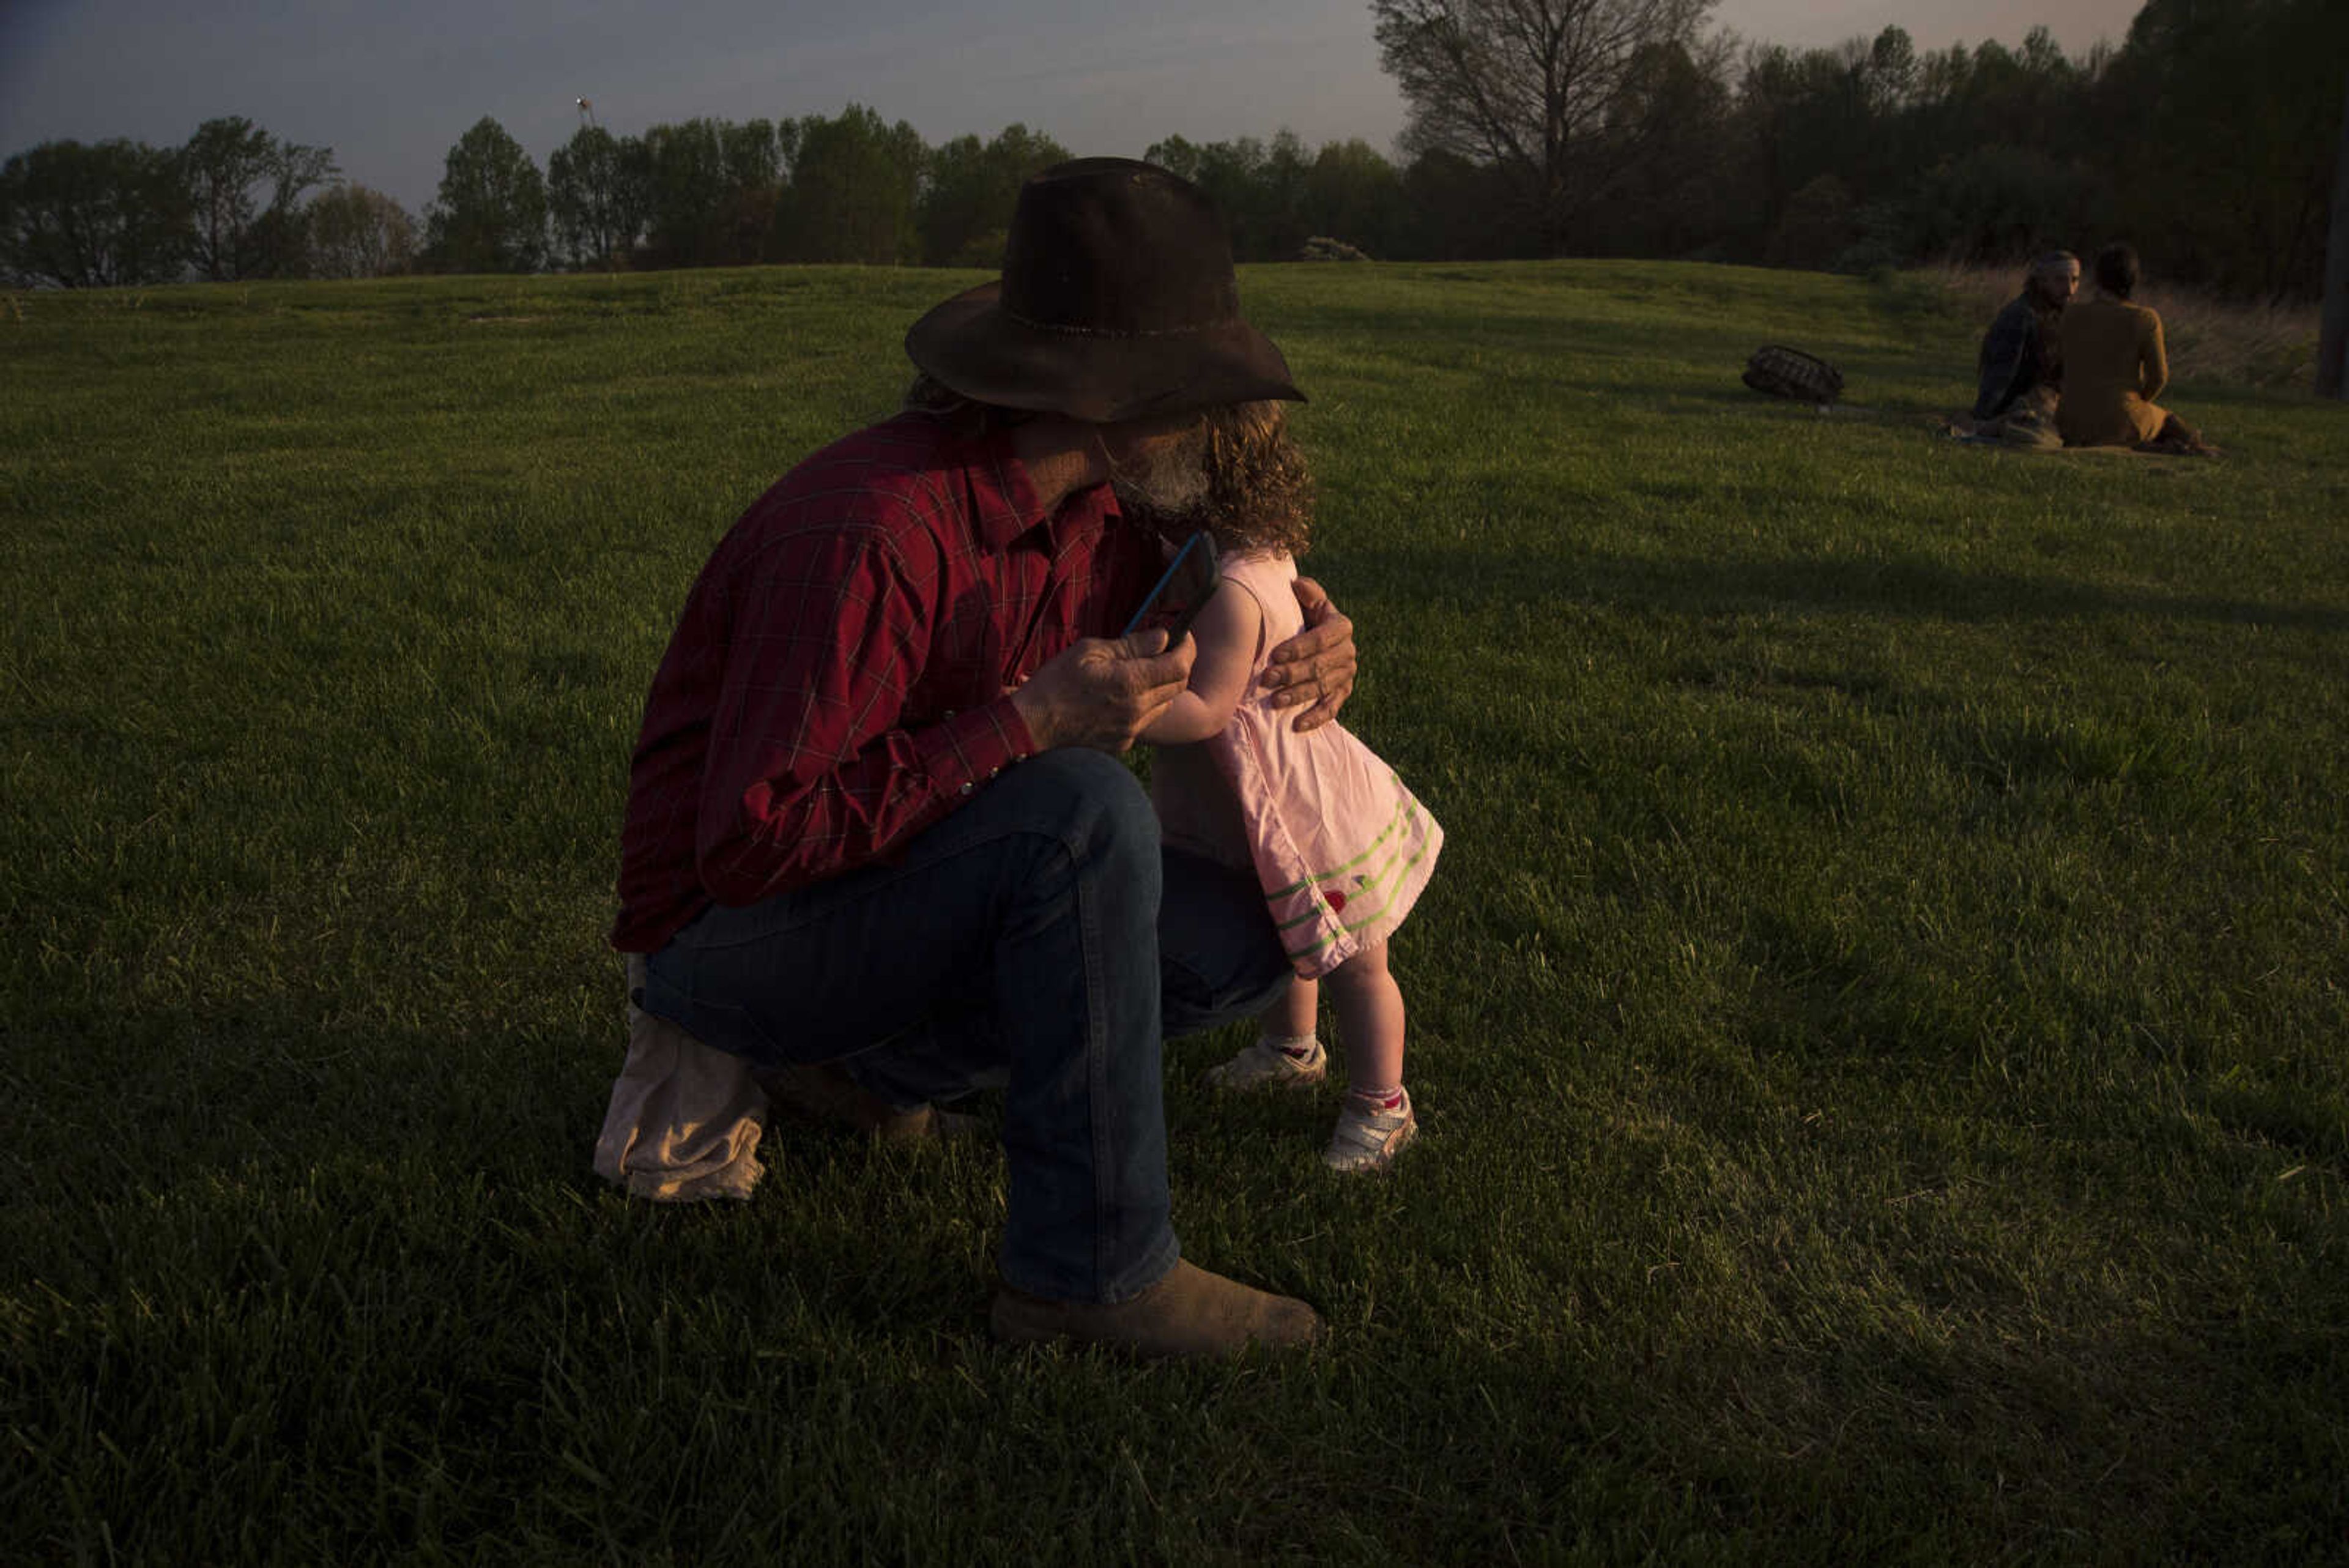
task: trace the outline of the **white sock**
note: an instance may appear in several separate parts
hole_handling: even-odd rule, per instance
[[[1304,1061],[1312,1057],[1318,1049],[1316,1034],[1311,1033],[1292,1037],[1278,1037],[1266,1033],[1260,1035],[1260,1044],[1282,1053],[1296,1061]]]

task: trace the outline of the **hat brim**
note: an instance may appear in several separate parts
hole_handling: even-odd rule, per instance
[[[1000,308],[1000,281],[978,286],[932,308],[907,331],[904,347],[912,361],[938,382],[968,399],[1002,407],[1058,413],[1090,422],[1105,423],[1262,400],[1304,401],[1278,348],[1264,334],[1242,321],[1188,331],[1133,335],[1058,330],[1024,322]]]

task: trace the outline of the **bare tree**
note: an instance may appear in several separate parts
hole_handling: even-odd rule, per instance
[[[303,249],[298,229],[302,193],[336,174],[331,151],[283,141],[242,117],[223,117],[202,123],[181,152],[194,216],[193,262],[205,276],[218,281],[279,275],[297,268]]]
[[[1668,44],[1692,47],[1714,0],[1371,0],[1382,64],[1411,106],[1404,143],[1413,153],[1443,152],[1495,168],[1507,175],[1528,207],[1545,251],[1561,249],[1578,208],[1609,185],[1638,144],[1610,132],[1623,118],[1621,101],[1641,53]]]
[[[305,212],[310,275],[325,278],[365,278],[408,272],[413,265],[417,231],[414,220],[394,199],[363,185],[339,182],[313,199]]]
[[[2344,97],[2344,118],[2334,171],[2325,268],[2325,296],[2316,376],[2318,395],[2337,399],[2349,397],[2349,97]]]

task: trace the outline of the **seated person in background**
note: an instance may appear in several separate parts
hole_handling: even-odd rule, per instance
[[[1972,414],[1978,428],[2013,414],[2042,389],[2054,392],[2063,386],[2064,367],[2061,327],[2065,308],[2076,292],[2082,270],[2076,257],[2067,251],[2044,253],[2033,263],[2020,294],[2000,311],[1985,335],[1978,357],[1979,389]],[[1981,434],[1996,434],[1994,430],[1980,430]]]
[[[2130,301],[2141,270],[2137,252],[2126,244],[2107,245],[2095,259],[2097,296],[2073,308],[2065,326],[2067,379],[2056,421],[2066,446],[2125,444],[2204,455],[2215,454],[2193,428],[2155,403],[2169,379],[2163,330],[2158,313]]]

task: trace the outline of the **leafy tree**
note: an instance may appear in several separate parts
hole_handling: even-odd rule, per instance
[[[1840,49],[1816,49],[1796,53],[1774,45],[1754,49],[1745,60],[1731,144],[1745,151],[1752,203],[1744,227],[1749,248],[1756,242],[1783,252],[1778,237],[1797,191],[1838,189],[1846,198],[1873,196],[1871,144],[1889,130],[1873,108],[1868,51],[1856,43]],[[1816,187],[1821,178],[1833,178],[1834,187]]]
[[[305,257],[301,231],[302,194],[336,173],[330,150],[284,142],[241,116],[205,120],[181,152],[193,217],[193,262],[204,276],[220,281],[282,275],[298,270]]]
[[[1235,258],[1242,261],[1292,260],[1314,229],[1307,209],[1310,163],[1296,133],[1284,128],[1268,144],[1254,137],[1196,145],[1176,136],[1148,148],[1144,157],[1200,185],[1216,203],[1226,225]]]
[[[1772,265],[1817,270],[1826,269],[1857,239],[1857,203],[1847,186],[1833,173],[1818,175],[1805,184],[1790,200],[1771,241],[1767,259]]]
[[[585,126],[550,156],[547,176],[549,211],[558,245],[574,267],[609,264],[630,254],[644,229],[649,202],[649,161],[642,140],[618,137],[597,126]]]
[[[1410,233],[1410,209],[1401,173],[1389,160],[1360,138],[1323,144],[1305,177],[1304,213],[1310,234],[1343,242],[1377,258],[1400,254]]]
[[[1445,151],[1427,151],[1415,157],[1403,171],[1403,185],[1413,216],[1413,236],[1406,254],[1443,260],[1495,259],[1531,248],[1532,231],[1514,220],[1510,209],[1513,195],[1508,178],[1495,168]]]
[[[1895,115],[1907,107],[1916,89],[1920,73],[1920,62],[1911,35],[1898,26],[1887,26],[1873,41],[1860,68],[1865,99],[1872,115],[1880,118]]]
[[[1729,46],[1725,37],[1698,50],[1676,40],[1652,45],[1635,56],[1605,130],[1613,175],[1587,202],[1575,240],[1577,248],[1609,254],[1674,256],[1714,252],[1748,203],[1738,184],[1736,161],[1725,153],[1733,145]]]
[[[1975,264],[2013,263],[2061,243],[2067,248],[2092,246],[2095,241],[2077,237],[2100,234],[2111,226],[2106,183],[2095,170],[2037,148],[1992,145],[1945,161],[1919,181],[1909,194],[1909,253]]]
[[[1783,265],[1880,265],[1923,257],[2003,263],[2056,243],[2076,246],[2107,207],[2107,182],[2089,157],[2121,151],[2086,121],[2093,65],[2071,61],[2044,28],[2036,28],[2013,50],[1995,42],[1920,56],[1905,31],[1888,27],[1874,39],[1797,53],[1767,47],[1748,53],[1726,142],[1742,151],[1744,198],[1723,194],[1733,247]]]
[[[837,118],[806,117],[789,123],[787,130],[792,157],[783,246],[788,259],[810,262],[848,262],[891,265],[919,259],[920,239],[916,224],[916,202],[927,151],[915,129],[904,120],[891,126],[871,109],[850,103]]]
[[[719,265],[730,258],[729,184],[720,121],[698,117],[678,124],[657,124],[647,130],[644,142],[647,183],[648,244],[653,264],[659,266],[700,266]]]
[[[743,122],[698,118],[674,125],[657,125],[646,133],[643,156],[649,248],[654,265],[687,266],[753,265],[778,256],[778,230],[789,138],[772,122],[762,119]]]
[[[538,270],[545,259],[548,203],[545,182],[534,161],[493,118],[483,117],[449,151],[436,202],[428,216],[428,247],[435,265],[443,270],[461,272],[527,272]]]
[[[180,153],[119,139],[88,145],[73,140],[47,141],[10,158],[0,171],[0,268],[16,283],[70,287],[136,285],[171,281],[181,275],[191,242],[191,216]]]
[[[1285,127],[1277,131],[1267,150],[1261,173],[1259,200],[1247,214],[1250,231],[1252,255],[1260,259],[1294,260],[1315,228],[1307,211],[1312,161],[1294,130]]]
[[[325,278],[364,278],[405,274],[415,264],[416,222],[395,199],[363,185],[346,182],[333,185],[309,202],[303,225],[307,244],[306,269],[311,276]]]
[[[1415,153],[1443,152],[1497,170],[1544,253],[1565,249],[1581,206],[1619,175],[1624,144],[1605,134],[1641,51],[1660,44],[1692,42],[1713,0],[1371,0],[1383,67],[1395,78],[1410,109],[1403,144]]]
[[[2336,0],[2240,0],[2223,8],[2193,0],[2147,0],[2111,67],[2101,104],[2105,142],[2127,153],[2114,161],[2121,220],[2155,272],[2235,293],[2308,296],[2320,286],[2329,190],[2341,103],[2343,62],[2349,59],[2349,8]]]
[[[917,202],[916,218],[925,265],[989,267],[999,264],[1019,187],[1028,178],[1070,157],[1066,149],[1048,136],[1016,122],[985,143],[974,134],[957,138],[934,150],[928,157],[928,176]]]
[[[727,262],[730,265],[751,265],[772,258],[777,252],[777,223],[782,199],[784,143],[772,121],[759,119],[741,123],[719,122],[719,138],[724,192],[719,213]]]

